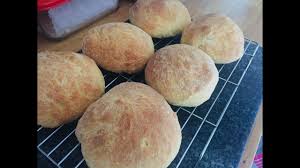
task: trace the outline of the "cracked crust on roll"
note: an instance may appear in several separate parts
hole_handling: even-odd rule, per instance
[[[137,72],[144,68],[149,58],[153,55],[154,51],[154,47],[152,39],[148,34],[139,28],[131,24],[118,22],[113,23],[109,23],[98,26],[90,30],[84,38],[83,40],[82,49],[83,53],[88,56],[95,60],[98,65],[107,70],[118,73],[125,72],[130,74]]]
[[[144,84],[133,82],[124,82],[114,87],[101,98],[91,105],[86,111],[79,121],[76,130],[76,136],[81,144],[83,157],[90,168],[106,167],[113,168],[166,168],[175,157],[179,150],[181,142],[181,132],[180,127],[176,113],[174,113],[169,105],[162,96],[149,86]]]
[[[182,32],[185,26],[191,23],[191,18],[189,13],[186,7],[178,0],[139,0],[129,9],[129,18],[132,24],[136,25],[152,36],[152,37],[161,38],[173,36]]]
[[[230,18],[223,15],[215,14],[208,14],[196,20],[190,24],[184,29],[181,40],[181,43],[191,45],[196,47],[202,50],[212,57],[215,63],[220,64],[224,64],[233,62],[241,58],[244,52],[244,37],[243,33],[237,24],[236,24]]]
[[[192,107],[197,106],[203,103],[209,99],[215,87],[218,82],[218,71],[212,59],[205,53],[199,49],[185,44],[175,44],[163,48],[157,51],[154,56],[150,59],[146,67],[145,72],[145,77],[146,83],[162,94],[169,103],[174,105]]]
[[[83,114],[83,113],[89,105],[100,97],[104,92],[105,81],[101,72],[94,61],[88,57],[74,52],[61,52],[47,51],[38,53],[38,110],[37,119],[38,125],[51,128],[67,123],[74,120]]]

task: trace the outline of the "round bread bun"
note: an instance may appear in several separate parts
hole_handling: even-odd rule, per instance
[[[150,59],[146,67],[145,72],[145,79],[147,84],[148,84],[157,91],[164,96],[164,97],[171,105],[191,107],[197,106],[208,100],[213,92],[215,87],[218,82],[218,71],[212,59],[205,53],[201,50],[191,46],[183,44],[176,44],[162,48],[156,52],[154,56]]]
[[[94,59],[97,64],[107,70],[118,73],[125,72],[130,74],[142,70],[145,66],[149,58],[153,55],[154,51],[154,47],[152,39],[149,35],[139,28],[133,25],[126,23],[116,22],[114,23],[109,23],[98,26],[90,30],[84,38],[83,43],[82,50],[84,54]]]
[[[76,128],[76,135],[80,143],[83,156],[89,168],[166,168],[175,157],[179,150],[181,142],[181,131],[178,118],[164,98],[149,86],[140,83],[132,82],[124,82],[114,87],[101,98],[88,107],[85,113],[80,119]]]
[[[182,34],[181,43],[188,44],[197,47],[205,52],[212,57],[215,63],[220,64],[224,64],[233,62],[241,58],[244,52],[244,38],[243,33],[237,24],[232,20],[228,17],[222,15],[214,14],[208,14],[198,19],[187,26],[184,30]]]
[[[186,7],[178,0],[139,0],[129,9],[129,18],[131,23],[139,27],[149,34],[153,37],[159,38],[163,38],[173,36],[182,32],[185,26],[186,26],[191,22],[191,18],[189,13]]]
[[[101,72],[94,61],[88,57],[74,52],[63,52],[46,51],[38,53],[38,109],[37,120],[38,124],[44,127],[53,128],[72,121],[81,116],[89,105],[100,97],[104,92],[105,81]]]

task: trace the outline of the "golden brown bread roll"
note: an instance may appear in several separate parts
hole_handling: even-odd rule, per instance
[[[103,76],[101,72],[93,60],[86,56],[72,52],[49,52],[47,51],[38,53],[38,110],[37,119],[38,125],[45,127],[53,128],[73,120],[81,116],[87,107],[104,93],[104,88],[105,84]]]
[[[152,37],[161,38],[173,36],[182,32],[185,26],[186,26],[191,22],[191,18],[187,9],[179,0],[139,0],[129,9],[129,18],[131,23],[139,27],[152,36]]]
[[[215,63],[220,64],[230,63],[235,61],[242,57],[244,50],[244,38],[243,33],[236,23],[228,17],[222,15],[214,14],[209,14],[199,18],[193,22],[185,28],[182,34],[181,43],[188,44],[197,47],[205,52],[212,57]]]
[[[97,101],[90,105],[79,121],[76,130],[76,135],[80,143],[83,156],[87,164],[91,168],[166,168],[175,157],[179,150],[181,142],[181,131],[177,116],[163,97],[150,87],[144,84],[133,82],[126,82],[118,85],[113,88]]]
[[[148,62],[145,71],[145,77],[146,83],[163,95],[167,101],[171,104],[181,106],[186,106],[190,107],[197,106],[209,99],[218,81],[218,71],[212,59],[205,53],[201,50],[189,45],[181,44],[175,44],[162,48],[156,52],[152,58]]]
[[[118,73],[123,72],[130,73],[134,73],[143,69],[147,62],[149,58],[153,55],[154,51],[154,47],[152,39],[149,35],[139,28],[131,24],[125,23],[115,22],[117,23],[110,23],[104,24],[90,30],[83,40],[83,44],[82,49],[83,53],[95,60],[97,64],[107,70]]]

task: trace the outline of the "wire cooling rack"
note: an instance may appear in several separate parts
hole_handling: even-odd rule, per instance
[[[182,133],[182,142],[179,153],[168,168],[189,167],[184,165],[188,164],[191,150],[195,150],[195,147],[199,152],[199,156],[197,153],[197,163],[200,162],[216,131],[233,97],[253,59],[258,49],[261,48],[257,43],[248,39],[245,39],[245,51],[243,57],[232,63],[224,65],[220,64],[216,65],[219,72],[219,81],[210,99],[200,106],[191,108],[171,106],[173,110],[177,113],[181,127]],[[38,165],[39,167],[78,168],[86,168],[87,166],[81,152],[81,147],[75,136],[75,128],[78,120],[71,123],[66,124],[54,129],[43,128],[38,126],[37,133]],[[104,76],[106,92],[110,90],[113,87],[123,82],[132,81],[145,83],[143,71],[137,74],[129,75],[124,73],[118,74],[107,71],[100,68]],[[153,39],[156,50],[165,46],[168,45],[180,43],[180,35],[174,37],[162,39]],[[205,143],[198,143],[199,138],[207,137],[204,140]]]

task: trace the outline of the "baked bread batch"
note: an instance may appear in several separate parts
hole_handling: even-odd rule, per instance
[[[192,21],[187,8],[178,0],[137,0],[129,11],[129,19],[132,24],[116,22],[104,24],[93,28],[85,36],[82,43],[82,54],[66,51],[46,51],[38,53],[38,101],[37,124],[47,128],[54,128],[80,118],[76,128],[76,136],[81,145],[83,157],[90,168],[166,168],[176,156],[180,148],[181,140],[181,130],[177,115],[172,110],[169,104],[180,106],[192,107],[199,106],[210,98],[218,82],[219,76],[215,63],[220,64],[230,63],[242,57],[244,48],[244,40],[243,33],[238,26],[229,17],[219,14],[209,14]],[[105,94],[105,81],[99,67],[112,72],[133,74],[145,70],[145,78],[147,85],[134,82],[120,83]],[[160,38],[171,37],[182,33],[181,44],[177,44],[166,46],[155,52],[151,37]]]

